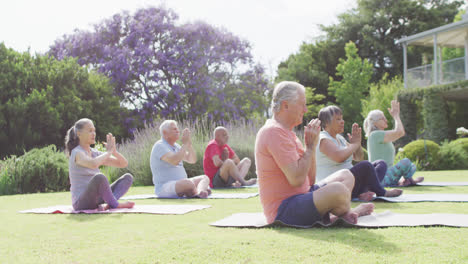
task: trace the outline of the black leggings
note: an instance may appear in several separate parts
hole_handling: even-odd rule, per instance
[[[370,191],[375,192],[377,196],[385,196],[386,191],[380,183],[380,178],[384,178],[387,168],[386,163],[382,160],[378,160],[372,163],[368,161],[362,161],[358,163],[350,169],[355,178],[355,182],[354,187],[352,191],[352,198],[357,198],[361,194]]]

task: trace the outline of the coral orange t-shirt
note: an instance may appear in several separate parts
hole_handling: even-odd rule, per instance
[[[260,200],[268,223],[273,223],[277,215],[277,211],[283,200],[292,196],[305,193],[309,191],[310,187],[309,177],[307,177],[303,184],[298,187],[292,187],[289,183],[284,173],[280,168],[298,161],[304,153],[304,149],[301,143],[293,131],[288,130],[282,127],[278,122],[273,119],[269,119],[257,134],[255,146],[255,160],[259,186]]]

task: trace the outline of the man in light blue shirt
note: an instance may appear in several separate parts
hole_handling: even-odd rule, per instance
[[[192,197],[197,196],[201,198],[205,198],[212,192],[209,188],[209,178],[204,175],[188,178],[184,167],[183,166],[183,161],[193,164],[197,161],[196,153],[192,145],[190,131],[186,127],[182,132],[182,146],[175,142],[180,138],[180,133],[176,121],[172,120],[165,120],[160,126],[161,140],[157,141],[153,146],[150,158],[150,163],[153,179],[153,183],[155,186],[155,194],[162,198]]]

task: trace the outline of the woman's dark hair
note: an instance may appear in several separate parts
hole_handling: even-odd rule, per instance
[[[318,117],[321,122],[322,129],[325,129],[328,124],[330,124],[330,123],[335,115],[342,115],[342,112],[340,108],[336,106],[332,105],[331,105],[321,109],[319,112]]]
[[[65,139],[65,152],[68,157],[71,155],[71,151],[77,146],[80,144],[79,139],[77,135],[77,131],[81,130],[85,125],[89,123],[93,123],[91,119],[85,118],[83,118],[79,120],[67,131]]]

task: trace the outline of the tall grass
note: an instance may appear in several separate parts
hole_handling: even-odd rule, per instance
[[[246,178],[255,177],[254,147],[256,134],[259,129],[263,124],[263,120],[245,121],[246,120],[225,122],[221,124],[215,124],[210,122],[206,119],[200,119],[193,121],[178,121],[179,130],[186,128],[190,129],[192,137],[192,142],[197,155],[197,162],[194,164],[183,163],[189,177],[191,177],[204,174],[203,167],[203,157],[207,144],[213,137],[213,131],[216,126],[221,125],[227,128],[229,132],[229,144],[240,158],[249,157],[252,161],[252,165]],[[150,157],[152,148],[155,142],[161,139],[159,127],[163,120],[156,120],[151,124],[147,124],[144,128],[139,130],[134,133],[134,139],[125,141],[118,146],[118,151],[126,157],[129,163],[128,167],[124,169],[108,168],[103,168],[103,173],[107,174],[112,181],[118,178],[124,173],[129,172],[134,176],[134,185],[152,185],[152,176],[150,166]]]

